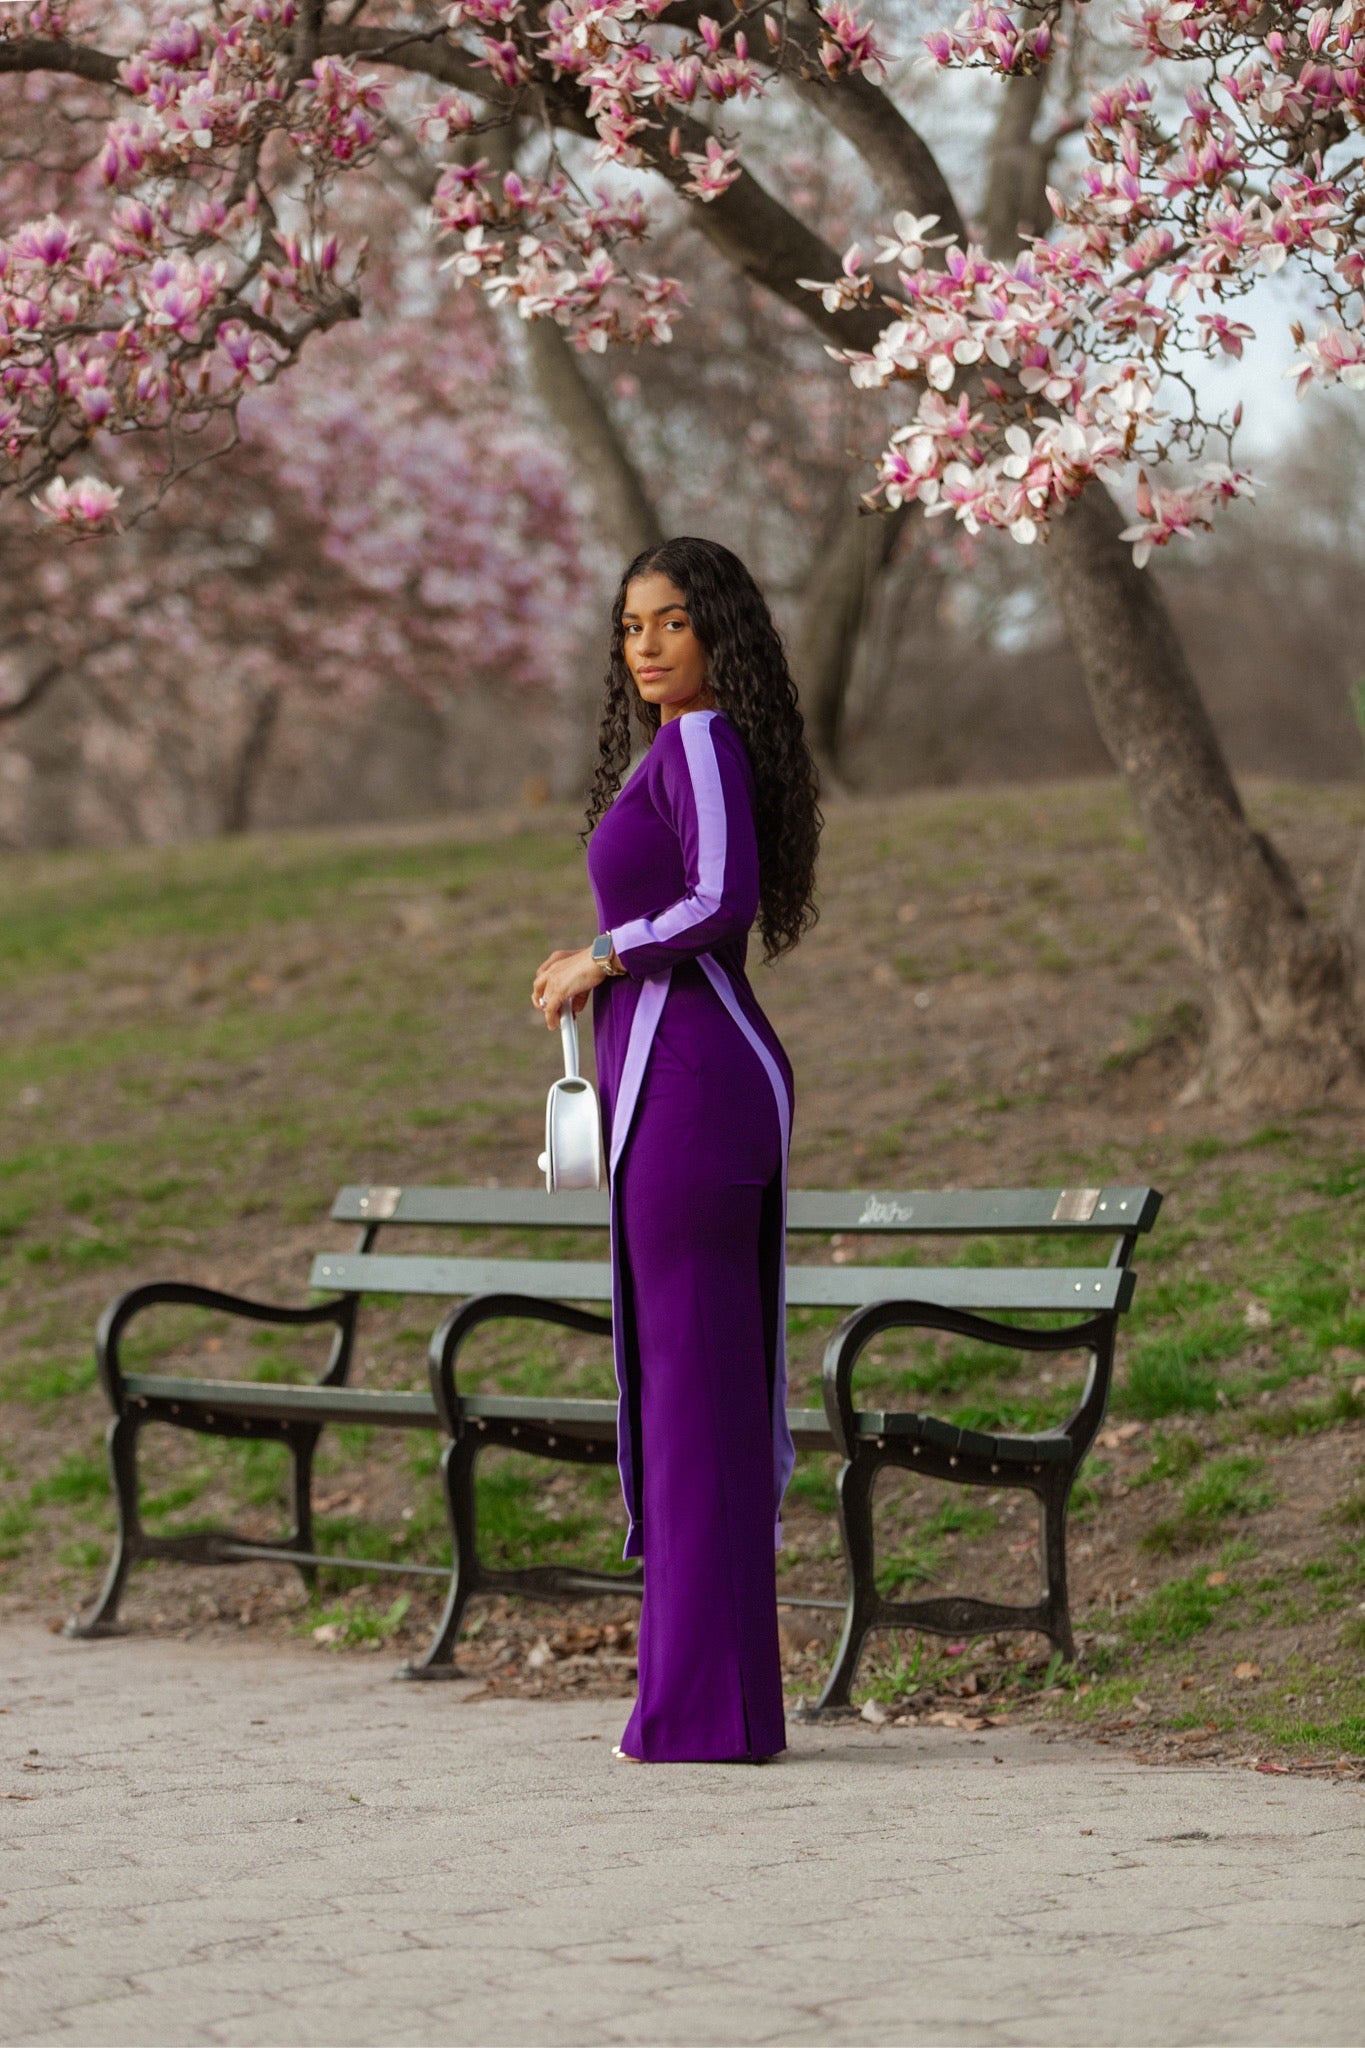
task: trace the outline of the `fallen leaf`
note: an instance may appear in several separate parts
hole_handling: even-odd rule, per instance
[[[1229,1575],[1226,1571],[1214,1571],[1207,1574],[1205,1580],[1206,1586],[1213,1587],[1227,1583]]]
[[[1265,1329],[1270,1327],[1272,1322],[1271,1313],[1264,1303],[1253,1299],[1246,1307],[1243,1314],[1243,1322],[1250,1329]]]
[[[1265,1761],[1261,1761],[1254,1766],[1257,1771],[1264,1774],[1288,1774],[1288,1767],[1282,1764]]]
[[[341,1624],[333,1623],[328,1623],[317,1626],[312,1632],[312,1639],[319,1644],[331,1644],[341,1640],[344,1634],[344,1630]]]
[[[1233,1675],[1236,1680],[1244,1682],[1256,1679],[1261,1676],[1261,1667],[1251,1660],[1244,1660],[1236,1664]]]
[[[1142,1432],[1144,1425],[1141,1421],[1130,1421],[1104,1430],[1098,1438],[1099,1444],[1106,1448],[1117,1448],[1130,1441]]]
[[[872,1726],[877,1727],[883,1726],[889,1718],[884,1708],[874,1698],[869,1698],[864,1704],[861,1710],[861,1718]]]

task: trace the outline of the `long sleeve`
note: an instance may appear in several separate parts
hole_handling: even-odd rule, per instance
[[[759,868],[755,819],[739,736],[714,714],[689,713],[676,720],[676,736],[663,727],[653,745],[661,750],[653,801],[678,834],[686,887],[683,895],[655,913],[612,928],[616,956],[630,976],[646,976],[705,952],[724,939],[749,931],[759,905]]]

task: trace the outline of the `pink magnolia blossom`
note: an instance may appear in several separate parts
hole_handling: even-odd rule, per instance
[[[817,10],[822,32],[820,56],[826,71],[834,78],[845,72],[870,71],[886,72],[888,53],[870,26],[861,21],[856,10],[844,0],[827,0]]]
[[[714,138],[708,140],[705,154],[685,151],[684,159],[692,169],[692,175],[681,188],[704,201],[714,200],[742,175],[735,150],[722,147]]]
[[[75,533],[90,533],[106,527],[114,518],[122,492],[122,487],[113,487],[97,477],[86,475],[69,483],[60,477],[53,479],[41,497],[35,497],[34,503],[46,519]]]
[[[1152,487],[1145,470],[1140,473],[1137,492],[1138,520],[1123,531],[1121,538],[1134,542],[1134,561],[1139,568],[1145,566],[1153,547],[1164,545],[1173,537],[1199,529],[1210,530],[1216,505],[1236,496],[1254,497],[1254,480],[1243,472],[1235,472],[1218,465],[1203,466],[1204,481],[1181,488]]]
[[[1296,380],[1297,397],[1302,398],[1315,381],[1330,384],[1338,381],[1351,388],[1365,390],[1365,336],[1336,326],[1322,325],[1313,341],[1305,339],[1302,328],[1296,323],[1294,332],[1302,353],[1284,374]]]

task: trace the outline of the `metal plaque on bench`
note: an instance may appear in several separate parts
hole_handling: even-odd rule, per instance
[[[1086,1222],[1092,1219],[1101,1193],[1101,1189],[1064,1189],[1059,1194],[1052,1213],[1052,1221]]]

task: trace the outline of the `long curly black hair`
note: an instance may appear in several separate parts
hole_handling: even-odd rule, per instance
[[[730,550],[710,540],[682,535],[639,553],[623,573],[612,608],[612,633],[599,735],[599,754],[582,837],[585,842],[618,790],[630,760],[632,719],[653,739],[661,724],[660,708],[641,698],[625,661],[623,617],[628,584],[637,577],[655,572],[668,577],[683,593],[690,625],[706,653],[706,684],[743,738],[754,774],[760,879],[759,927],[767,963],[794,946],[819,915],[814,900],[815,865],[823,819],[818,802],[818,779],[781,636],[762,593],[744,563]]]

